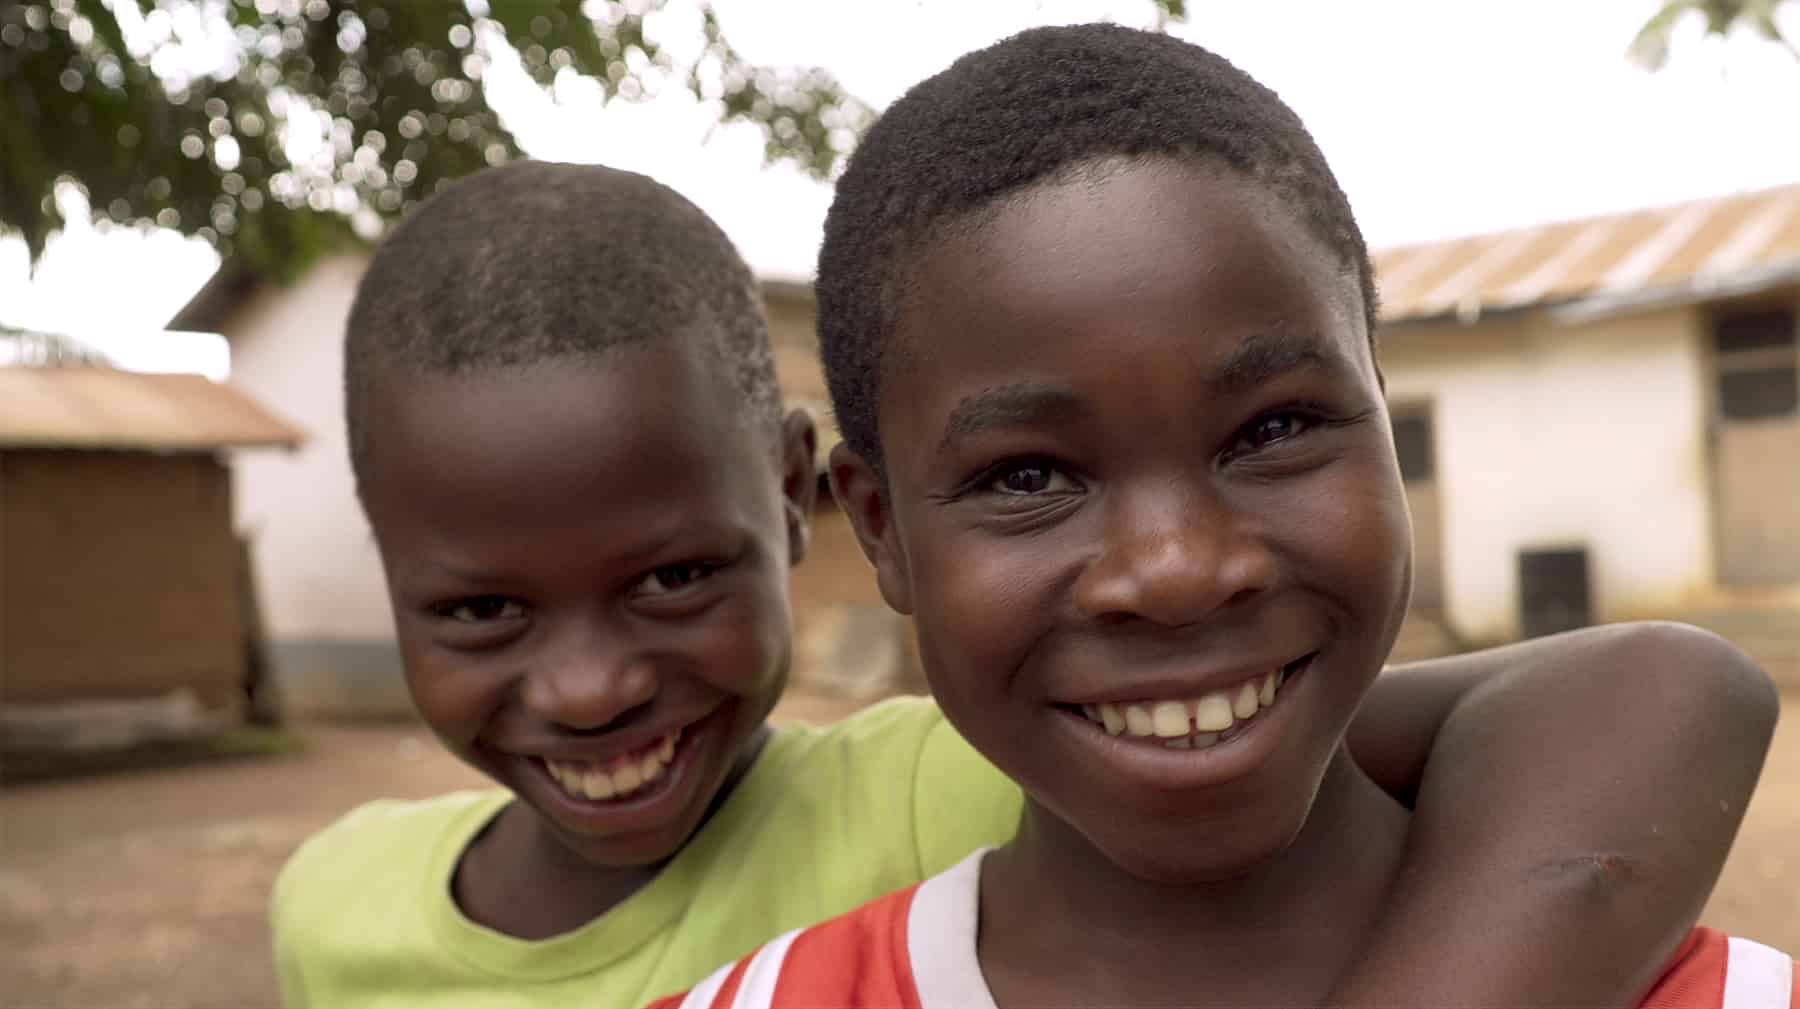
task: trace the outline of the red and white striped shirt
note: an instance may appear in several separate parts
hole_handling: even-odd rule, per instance
[[[719,969],[686,994],[659,1000],[652,1009],[997,1009],[980,970],[975,948],[981,851],[948,871],[819,925],[781,935],[738,962]],[[1691,933],[1641,1007],[1645,1009],[1800,1009],[1800,975],[1790,957],[1766,946],[1699,927]]]

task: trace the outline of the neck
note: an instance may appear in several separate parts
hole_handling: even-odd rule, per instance
[[[640,865],[603,865],[587,861],[552,830],[537,811],[515,800],[466,849],[452,879],[452,895],[459,908],[473,921],[511,936],[531,940],[547,939],[573,931],[612,909],[653,880],[682,849],[678,848],[661,861]],[[710,821],[748,772],[772,732],[766,724],[753,734],[682,847]]]
[[[1363,775],[1341,746],[1328,768],[1306,822],[1291,844],[1234,879],[1187,885],[1151,882],[1129,874],[1051,813],[1030,803],[1017,839],[987,858],[982,871],[979,958],[999,1006],[1160,1004],[1203,1005],[1318,1005],[1350,963],[1359,942],[1376,920],[1400,860],[1407,819],[1404,810]]]

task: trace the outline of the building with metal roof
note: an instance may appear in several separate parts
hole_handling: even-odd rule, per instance
[[[1381,357],[1415,521],[1417,604],[1434,609],[1467,641],[1492,642],[1588,623],[1642,617],[1684,618],[1729,632],[1781,677],[1800,683],[1800,344],[1800,185],[1384,251],[1376,255],[1383,306]]]
[[[96,703],[156,702],[179,695],[220,721],[242,717],[251,704],[255,683],[254,615],[243,551],[234,530],[231,471],[222,454],[233,449],[298,448],[305,437],[236,388],[191,375],[142,374],[79,364],[66,366],[0,368],[0,707],[9,738],[24,728],[84,724],[52,714]]]

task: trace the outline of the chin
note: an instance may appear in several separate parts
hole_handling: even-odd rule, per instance
[[[1305,824],[1305,810],[1296,815],[1236,816],[1225,822],[1191,822],[1185,825],[1166,824],[1137,830],[1120,830],[1123,824],[1112,825],[1103,833],[1088,833],[1089,840],[1120,870],[1134,877],[1159,885],[1186,886],[1226,883],[1252,874],[1287,851]]]
[[[681,849],[687,838],[687,834],[670,827],[648,832],[638,836],[599,839],[574,836],[555,828],[563,836],[563,844],[588,864],[597,868],[616,869],[652,868],[667,862]]]

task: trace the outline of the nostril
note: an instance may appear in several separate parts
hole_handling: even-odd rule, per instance
[[[1258,594],[1258,590],[1254,588],[1244,588],[1231,595],[1226,601],[1224,606],[1228,608],[1249,602]]]

